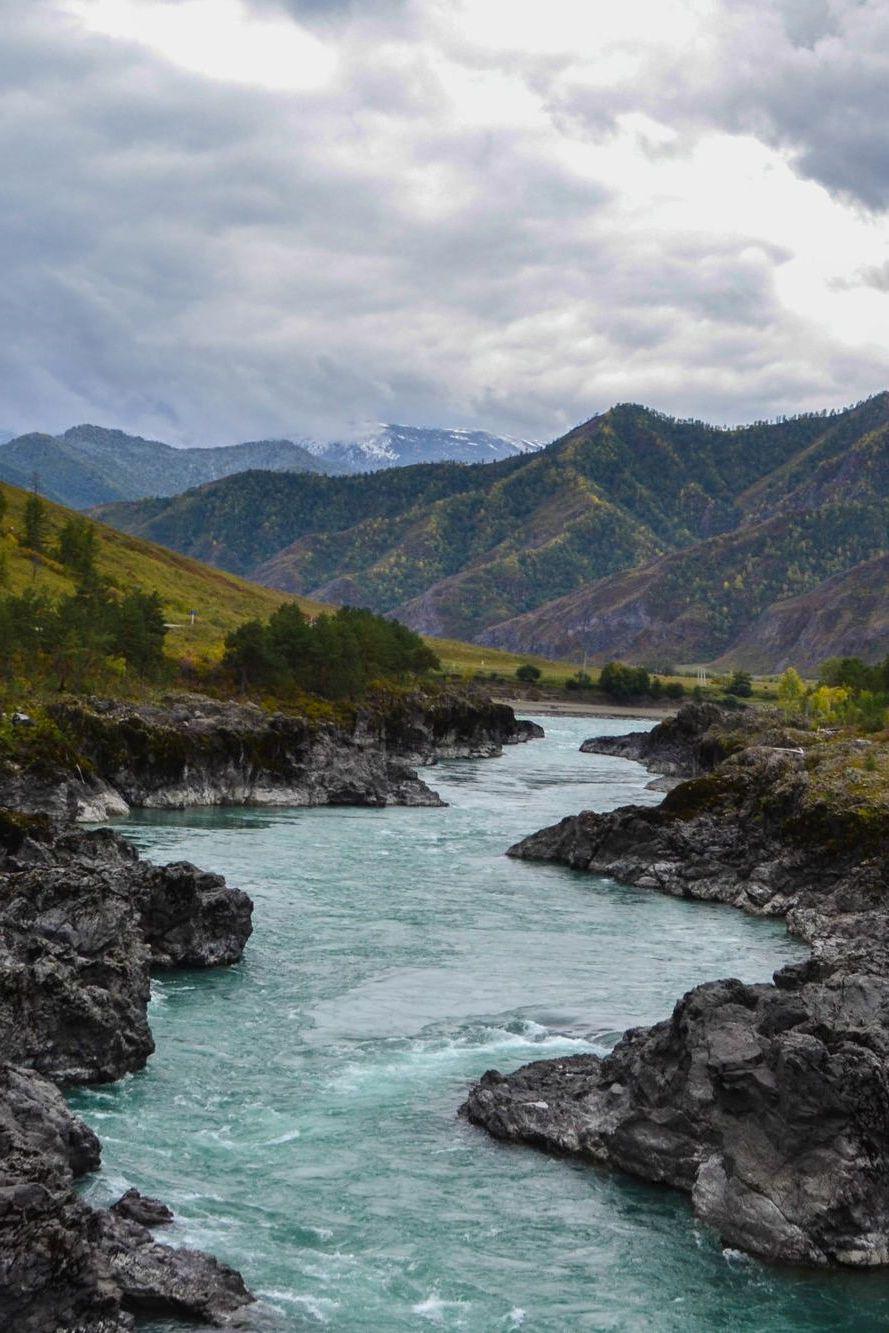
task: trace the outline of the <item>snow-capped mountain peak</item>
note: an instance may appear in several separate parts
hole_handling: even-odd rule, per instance
[[[320,457],[358,471],[365,471],[412,464],[451,461],[470,463],[489,462],[535,451],[542,447],[539,442],[492,434],[485,431],[466,428],[429,428],[379,423],[371,426],[349,439],[316,445],[313,450]]]

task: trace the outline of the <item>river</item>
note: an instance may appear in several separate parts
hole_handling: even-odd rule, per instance
[[[104,1170],[87,1184],[88,1198],[107,1203],[131,1184],[170,1203],[179,1217],[167,1239],[208,1248],[240,1269],[260,1298],[252,1326],[264,1330],[523,1330],[528,1333],[574,1330],[873,1330],[889,1327],[889,1279],[879,1275],[806,1274],[775,1270],[728,1251],[696,1225],[684,1196],[600,1170],[499,1144],[454,1116],[469,1083],[491,1066],[507,1071],[531,1059],[607,1048],[625,1027],[662,1018],[690,985],[724,975],[759,981],[803,952],[782,927],[722,907],[686,903],[557,868],[507,860],[502,851],[517,838],[578,809],[657,801],[639,765],[577,752],[584,736],[632,730],[627,720],[543,719],[547,740],[509,749],[498,761],[442,763],[425,775],[450,804],[448,809],[200,810],[135,814],[117,826],[160,863],[184,858],[223,874],[255,898],[255,931],[241,964],[228,970],[168,974],[155,981],[151,1017],[158,1049],[146,1070],[108,1087],[77,1092],[70,1100],[102,1137]],[[145,1333],[181,1327],[149,1321]]]

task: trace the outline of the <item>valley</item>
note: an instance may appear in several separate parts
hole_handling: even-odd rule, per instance
[[[599,663],[616,656],[643,663],[710,662],[774,673],[791,663],[809,671],[837,651],[872,655],[888,615],[884,580],[873,578],[889,548],[889,395],[884,393],[848,409],[729,429],[676,419],[627,403],[599,415],[541,451],[483,465],[425,464],[351,478],[249,471],[172,497],[103,506],[95,514],[109,524],[293,594],[364,606],[397,618],[426,635],[472,641],[514,653]],[[822,609],[817,633],[806,628],[807,603]],[[853,602],[864,614],[843,614]]]

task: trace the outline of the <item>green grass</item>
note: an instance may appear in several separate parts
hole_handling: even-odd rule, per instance
[[[455,640],[428,638],[427,640],[439,657],[445,672],[458,675],[486,677],[493,672],[514,681],[516,669],[527,662],[541,669],[540,687],[564,689],[566,681],[583,668],[579,662],[557,661],[531,654],[518,654]],[[752,702],[774,703],[777,696],[778,676],[754,677]],[[697,668],[690,666],[678,668],[675,673],[652,672],[665,682],[680,682],[689,696],[697,683]],[[724,696],[719,681],[728,679],[732,672],[714,673],[711,668],[708,673],[709,684],[704,691],[705,698],[719,700]],[[595,686],[601,673],[597,667],[587,666],[586,671]],[[586,692],[577,692],[570,695],[576,702],[583,702]]]
[[[578,664],[551,660],[531,654],[518,654],[452,639],[430,638],[426,640],[439,657],[446,672],[459,675],[486,675],[492,672],[514,678],[516,669],[523,664],[529,663],[538,667],[542,673],[540,685],[564,688],[565,681],[579,670]],[[591,676],[596,679],[598,672],[590,671]]]
[[[296,600],[310,617],[332,609],[327,605],[255,584],[168,549],[96,522],[100,546],[98,568],[123,592],[135,587],[159,593],[169,625],[167,652],[173,658],[198,665],[212,664],[220,659],[226,634],[247,619],[266,619],[282,602]],[[73,512],[46,500],[48,527],[44,555],[35,555],[21,546],[17,535],[23,531],[23,508],[28,494],[5,484],[0,488],[8,504],[0,529],[0,552],[5,558],[7,580],[4,591],[19,593],[30,586],[54,596],[70,593],[75,585],[69,572],[51,556],[58,532]],[[492,672],[514,682],[516,669],[527,662],[541,668],[541,687],[564,690],[566,680],[581,668],[578,662],[555,661],[532,654],[518,654],[456,640],[427,638],[448,675],[487,678]],[[765,700],[774,696],[775,679],[756,681],[756,696]],[[690,691],[695,682],[691,670],[688,675],[664,676],[664,680],[680,679]],[[597,668],[587,669],[594,683],[599,678]],[[195,608],[198,617],[192,627],[189,612]]]
[[[297,600],[311,616],[322,610],[321,604],[262,587],[149,542],[129,536],[100,523],[95,523],[100,545],[97,569],[123,592],[136,587],[159,594],[171,628],[167,640],[167,653],[180,660],[204,663],[219,660],[226,634],[248,618],[266,618],[284,601]],[[27,493],[5,484],[1,489],[8,505],[0,529],[0,551],[5,558],[7,578],[3,591],[20,593],[30,586],[54,597],[72,592],[74,583],[70,573],[51,556],[58,532],[73,511],[45,501],[48,524],[44,555],[35,555],[22,547],[17,536],[23,531],[23,510]],[[194,625],[190,625],[189,614],[193,608],[198,614]]]

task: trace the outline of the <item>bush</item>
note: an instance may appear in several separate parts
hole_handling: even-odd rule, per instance
[[[516,670],[515,674],[517,679],[525,683],[533,684],[541,678],[542,673],[541,669],[531,663],[520,665]]]
[[[880,663],[871,667],[856,657],[830,658],[822,664],[819,674],[819,683],[833,687],[846,687],[854,693],[868,691],[874,693],[889,691],[889,656]]]
[[[632,667],[619,662],[610,662],[603,667],[599,679],[600,687],[607,696],[619,702],[630,700],[651,693],[651,678],[647,670],[641,667]]]
[[[750,673],[742,670],[736,670],[724,688],[725,693],[740,698],[752,696],[753,690],[752,677]]]
[[[574,677],[569,677],[565,683],[566,689],[574,691],[592,688],[593,681],[590,675],[581,669]]]

